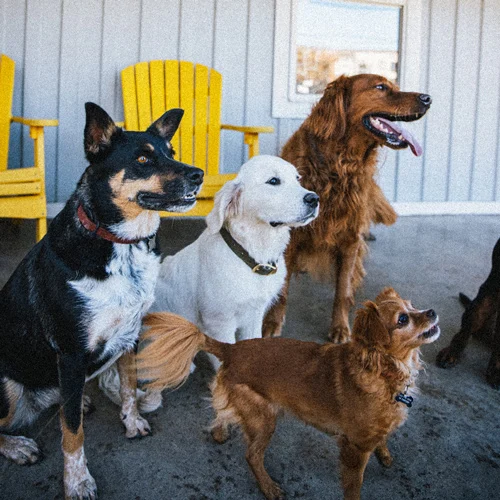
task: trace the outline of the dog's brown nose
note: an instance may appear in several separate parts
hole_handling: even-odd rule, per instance
[[[318,205],[319,201],[319,197],[316,193],[310,192],[304,196],[304,202],[312,208],[314,208]]]
[[[431,102],[432,104],[432,99],[430,95],[426,94],[420,94],[418,97],[418,98],[422,104],[423,104],[426,106],[430,106]]]

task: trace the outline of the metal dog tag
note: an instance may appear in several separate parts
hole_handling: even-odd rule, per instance
[[[265,276],[271,275],[276,273],[277,271],[277,266],[275,266],[271,264],[257,264],[252,270],[254,273]]]
[[[407,396],[402,393],[399,393],[395,398],[396,401],[404,404],[408,407],[410,408],[412,405],[413,401],[413,397],[411,396]]]

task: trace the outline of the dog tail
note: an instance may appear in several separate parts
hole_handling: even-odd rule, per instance
[[[162,390],[166,388],[177,387],[189,377],[191,364],[196,354],[203,350],[216,356],[219,360],[223,361],[230,345],[220,342],[205,335],[194,324],[176,314],[164,313],[153,313],[146,316],[143,322],[145,329],[141,335],[138,353],[136,359],[137,375],[139,380],[143,381],[147,389]]]

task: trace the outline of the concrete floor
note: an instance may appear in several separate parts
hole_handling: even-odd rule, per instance
[[[435,308],[441,319],[442,336],[437,342],[422,348],[427,367],[418,380],[421,392],[410,412],[407,423],[392,436],[388,444],[395,459],[392,468],[384,469],[373,457],[367,466],[363,491],[363,499],[499,499],[500,471],[500,393],[490,388],[483,378],[490,354],[485,347],[472,340],[462,364],[448,371],[437,368],[434,363],[436,352],[446,345],[459,328],[462,309],[457,299],[459,290],[473,297],[489,271],[491,251],[500,233],[498,217],[489,216],[403,217],[391,228],[375,228],[377,241],[370,243],[370,253],[366,259],[367,277],[357,296],[357,304],[376,295],[383,286],[391,285],[419,308]],[[118,409],[101,394],[93,382],[87,391],[98,409],[85,420],[86,450],[90,470],[97,482],[100,499],[132,500],[181,499],[262,499],[244,458],[244,444],[237,434],[224,445],[213,444],[206,429],[212,417],[207,386],[212,374],[204,362],[180,389],[167,395],[163,407],[148,416],[155,435],[141,440],[127,441],[120,422]],[[286,416],[279,424],[266,456],[267,470],[285,489],[289,498],[320,499],[341,497],[337,463],[338,451],[335,443],[325,435]],[[30,467],[21,467],[0,458],[0,499],[62,499],[62,459],[57,412],[55,408],[47,412],[36,426],[26,431],[26,435],[37,439],[45,455],[44,461]],[[333,293],[330,286],[313,282],[307,275],[292,281],[285,336],[324,342],[328,328]],[[5,281],[33,242],[35,228],[27,222],[17,227],[0,222],[0,286]],[[163,222],[161,234],[164,247],[169,254],[191,241],[203,227],[203,221],[168,221]]]

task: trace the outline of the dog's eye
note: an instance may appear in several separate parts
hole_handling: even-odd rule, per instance
[[[398,325],[407,325],[409,322],[409,318],[408,314],[403,313],[399,315],[398,320]]]
[[[137,160],[139,163],[144,164],[148,162],[149,161],[147,157],[143,155],[142,155],[138,157]]]
[[[388,86],[385,84],[379,84],[375,86],[376,89],[384,91],[388,90]]]
[[[273,185],[279,185],[281,182],[279,178],[275,177],[274,177],[270,179],[265,183],[275,186]]]

